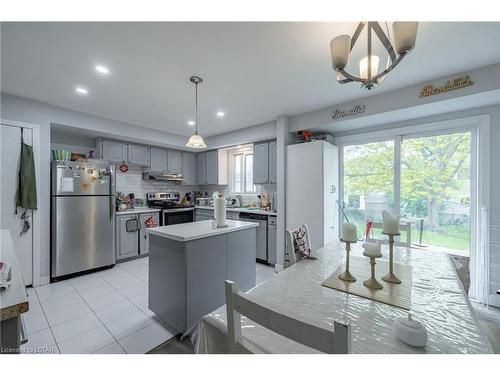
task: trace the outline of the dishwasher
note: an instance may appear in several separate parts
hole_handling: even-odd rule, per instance
[[[264,263],[268,263],[267,237],[267,215],[249,213],[241,212],[239,216],[239,220],[242,221],[254,222],[259,224],[256,231],[257,232],[256,249],[256,255],[257,261]]]

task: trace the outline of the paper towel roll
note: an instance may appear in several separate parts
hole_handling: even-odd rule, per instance
[[[214,201],[214,215],[217,228],[218,227],[222,227],[226,225],[226,200],[223,198],[215,198]]]

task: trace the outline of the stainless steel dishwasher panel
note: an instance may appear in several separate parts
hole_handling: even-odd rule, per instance
[[[267,238],[267,215],[254,214],[250,213],[240,213],[239,220],[243,221],[254,222],[258,224],[257,231],[257,238],[256,245],[257,243],[256,253],[256,257],[258,261],[268,262],[268,251],[267,247],[268,243]]]

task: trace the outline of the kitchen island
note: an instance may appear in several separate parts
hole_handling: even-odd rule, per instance
[[[149,308],[178,333],[184,333],[204,316],[225,303],[224,281],[229,279],[239,283],[241,290],[247,291],[255,286],[256,280],[255,262],[256,256],[256,223],[233,220],[227,220],[228,228],[213,228],[211,220],[157,227],[148,229],[150,237],[149,272]]]

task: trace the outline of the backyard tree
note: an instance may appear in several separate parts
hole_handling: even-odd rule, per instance
[[[406,139],[401,143],[401,200],[402,212],[412,218],[428,217],[427,227],[435,231],[440,228],[440,214],[446,202],[461,202],[469,198],[470,190],[470,133],[462,133]],[[376,192],[385,192],[389,207],[393,202],[394,190],[394,146],[392,141],[386,141],[360,145],[348,146],[344,150],[344,191],[351,197],[358,198]]]

